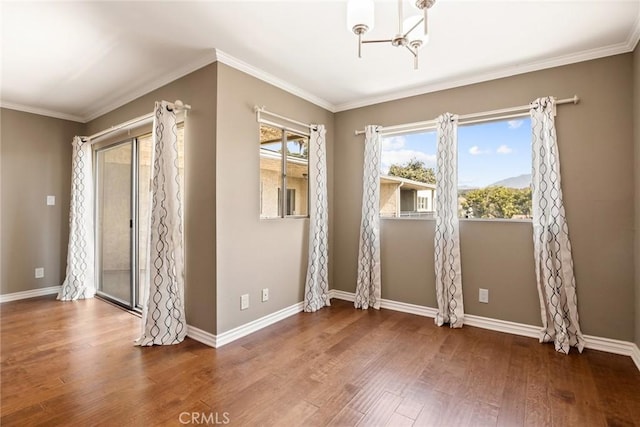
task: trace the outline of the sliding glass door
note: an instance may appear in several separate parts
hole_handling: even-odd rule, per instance
[[[149,228],[151,201],[152,155],[152,136],[150,133],[129,140],[99,148],[95,152],[96,200],[96,225],[97,287],[98,295],[131,309],[140,309],[144,298],[144,288],[147,272]],[[184,126],[178,126],[178,160],[181,194],[184,194]]]
[[[132,251],[133,246],[134,212],[135,202],[132,191],[134,180],[133,166],[134,162],[134,140],[125,142],[96,151],[96,228],[97,257],[98,267],[97,272],[98,294],[132,309],[134,298],[133,275],[135,260]]]

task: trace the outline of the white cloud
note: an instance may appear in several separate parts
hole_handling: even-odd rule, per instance
[[[523,120],[509,120],[508,123],[509,129],[515,129],[519,128],[523,124]]]
[[[489,152],[485,150],[481,150],[478,146],[474,145],[469,150],[469,152],[470,154],[475,156],[476,155],[486,154]]]
[[[391,165],[396,164],[405,164],[412,159],[416,159],[423,162],[427,168],[435,168],[436,162],[436,158],[435,154],[428,154],[420,151],[405,149],[400,150],[383,151],[381,160],[383,173],[387,174]]]
[[[496,152],[500,154],[507,154],[512,153],[513,150],[509,147],[506,145],[502,145],[497,148]]]
[[[389,150],[397,150],[402,148],[405,146],[406,140],[404,136],[395,136],[391,137],[383,138],[382,143],[382,151]]]

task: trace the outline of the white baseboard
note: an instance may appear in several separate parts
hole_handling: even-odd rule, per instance
[[[488,318],[480,316],[465,314],[464,324],[470,326],[527,337],[538,338],[541,327],[496,319]],[[640,351],[635,343],[587,335],[585,335],[585,348],[631,357],[640,371]],[[381,308],[428,317],[435,318],[437,310],[433,308],[389,300],[381,299]],[[355,297],[353,293],[337,290],[330,290],[330,297],[353,302]]]
[[[464,317],[464,324],[467,325],[484,329],[501,332],[538,339],[540,334],[539,333],[541,327],[496,319],[488,318],[480,316],[465,314]]]
[[[257,331],[273,324],[279,321],[303,311],[303,303],[300,302],[265,316],[235,328],[217,335],[216,338],[215,347],[218,348],[231,342]]]
[[[634,343],[633,347],[634,347],[632,351],[631,357],[634,362],[639,370],[640,370],[640,348],[636,345]]]
[[[42,288],[25,291],[17,292],[8,294],[4,294],[0,295],[0,303],[8,302],[13,301],[31,298],[53,294],[57,294],[62,286],[52,286],[50,287]]]
[[[332,288],[329,292],[329,297],[352,302],[356,299],[354,293],[347,292],[339,290],[333,289]]]
[[[210,333],[190,325],[187,325],[187,336],[192,339],[214,348],[216,347],[216,335]]]
[[[217,335],[212,334],[190,325],[187,326],[187,336],[206,345],[217,348],[271,325],[300,312],[303,310],[303,303],[300,302],[280,310],[230,330]]]

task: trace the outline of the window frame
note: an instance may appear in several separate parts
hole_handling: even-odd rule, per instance
[[[260,129],[264,126],[270,127],[281,131],[282,135],[280,142],[282,149],[280,157],[281,162],[280,167],[280,175],[277,189],[278,195],[276,216],[263,216],[264,200],[263,202],[264,185],[260,171],[259,176],[259,220],[268,220],[297,219],[309,218],[310,204],[310,178],[311,150],[309,149],[310,139],[310,133],[299,130],[280,124],[265,120],[260,120],[258,123],[258,139],[259,145],[258,153],[259,157],[258,162],[260,166],[260,151],[262,147]],[[307,195],[306,202],[306,214],[302,215],[295,214],[291,216],[287,214],[289,205],[288,204],[290,191],[293,190],[292,194],[295,194],[295,188],[289,188],[288,183],[287,167],[288,159],[286,152],[287,143],[291,141],[287,138],[287,134],[305,138],[307,145],[307,166],[306,191]]]
[[[530,118],[530,114],[526,112],[527,113],[507,114],[486,118],[464,120],[458,121],[458,128],[468,126],[501,122],[522,118]],[[391,130],[388,132],[380,132],[381,142],[380,154],[382,159],[382,139],[397,136],[424,133],[433,131],[437,132],[436,124],[430,124],[415,127],[407,126],[406,130]],[[458,216],[458,221],[469,222],[497,222],[520,223],[531,223],[533,218],[467,218]],[[388,216],[379,214],[379,220],[429,220],[434,221],[436,216],[419,216],[415,217],[409,216]],[[433,212],[435,212],[435,193],[432,203]],[[457,155],[459,156],[460,152],[460,146],[458,141]],[[529,149],[531,149],[532,141],[529,141]],[[460,175],[460,169],[458,166],[458,179]],[[437,154],[437,146],[436,148],[436,156]]]

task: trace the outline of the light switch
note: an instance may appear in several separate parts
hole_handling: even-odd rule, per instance
[[[48,195],[46,199],[47,205],[50,206],[54,206],[55,204],[55,196],[53,195]]]

